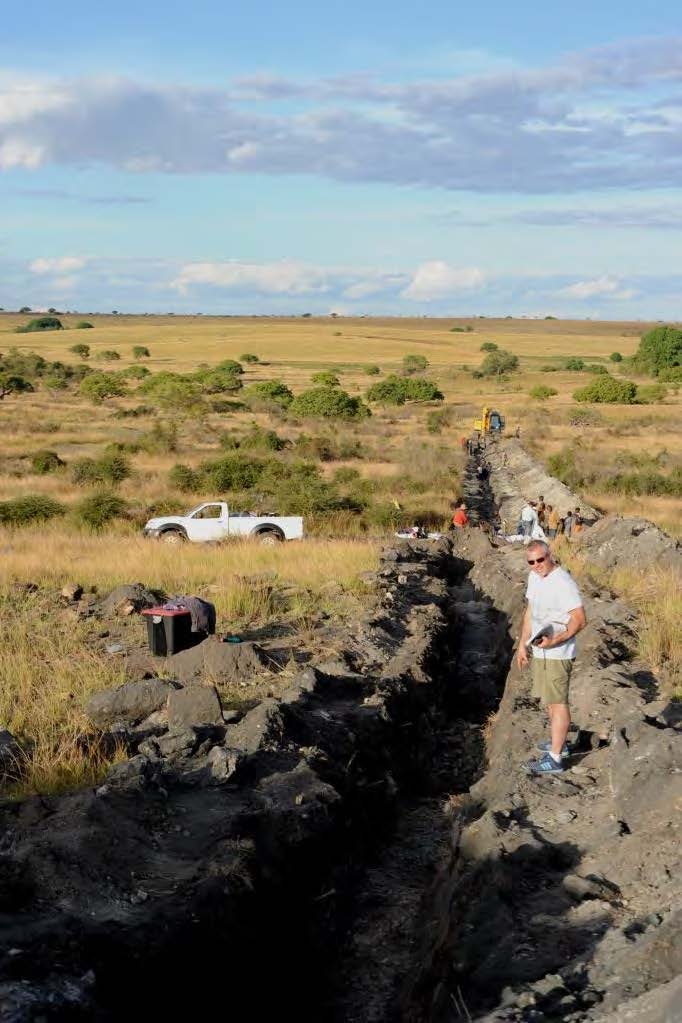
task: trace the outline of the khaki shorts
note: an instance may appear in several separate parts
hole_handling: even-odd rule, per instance
[[[532,695],[540,698],[543,704],[568,704],[569,683],[574,663],[572,659],[552,659],[541,657],[532,657]]]

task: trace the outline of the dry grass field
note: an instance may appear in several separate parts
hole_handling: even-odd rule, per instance
[[[643,515],[676,535],[682,532],[681,498],[657,495],[632,497],[606,487],[608,472],[653,469],[666,477],[682,467],[682,397],[673,385],[657,405],[597,405],[591,425],[572,426],[573,391],[595,378],[561,368],[569,356],[605,366],[619,378],[609,354],[633,355],[646,324],[560,321],[303,318],[299,319],[62,315],[67,329],[86,318],[93,329],[14,334],[30,317],[0,313],[0,351],[35,352],[46,359],[78,364],[70,346],[84,342],[91,348],[88,367],[113,373],[134,365],[133,345],[148,347],[151,356],[140,360],[151,373],[186,373],[252,352],[260,361],[244,364],[243,385],[279,379],[296,394],[309,388],[314,372],[333,370],[345,391],[360,398],[371,384],[400,373],[405,355],[424,355],[429,365],[422,375],[438,384],[445,401],[372,408],[372,417],[351,421],[298,419],[243,402],[241,390],[205,405],[200,413],[155,405],[138,392],[140,381],[128,380],[129,394],[96,404],[80,396],[77,384],[62,390],[38,384],[34,393],[8,395],[0,404],[2,501],[39,494],[61,501],[67,513],[43,525],[0,529],[0,597],[5,608],[0,659],[0,725],[33,742],[30,767],[22,789],[54,789],[96,777],[104,762],[82,749],[82,705],[87,693],[121,679],[121,667],[91,650],[88,624],[56,622],[53,597],[68,580],[102,592],[121,582],[139,581],[168,591],[210,592],[224,625],[274,622],[283,612],[264,601],[252,578],[265,571],[302,588],[303,596],[285,610],[290,619],[304,622],[314,609],[343,610],[357,605],[357,573],[374,566],[377,540],[391,533],[397,521],[445,525],[463,463],[459,438],[471,432],[473,418],[485,403],[498,408],[538,459],[569,455],[589,480],[581,492],[601,510]],[[287,465],[303,458],[317,463],[322,479],[342,501],[338,509],[306,513],[306,541],[268,549],[238,542],[217,548],[171,547],[141,540],[140,525],[152,514],[182,510],[220,494],[199,484],[182,492],[168,478],[178,462],[194,469],[204,460],[226,456],[225,434],[240,438],[255,427],[275,431],[288,447],[276,457]],[[110,444],[121,445],[131,473],[113,488],[126,503],[126,512],[98,531],[87,530],[73,512],[92,488],[74,483],[72,469],[78,459],[98,459]],[[520,369],[503,378],[477,379],[470,372],[482,363],[484,342],[492,342],[520,357]],[[55,452],[65,464],[55,472],[36,474],[30,456],[45,450]],[[38,596],[15,600],[15,584],[30,581],[39,585]],[[559,392],[545,400],[531,398],[530,390],[544,384]],[[648,656],[653,665],[662,652],[650,627]],[[117,351],[119,360],[101,361],[100,354]],[[640,585],[641,606],[647,606],[647,587]],[[273,452],[248,450],[255,457],[271,457]]]

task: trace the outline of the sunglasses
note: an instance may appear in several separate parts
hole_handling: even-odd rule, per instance
[[[528,566],[529,565],[541,564],[546,561],[546,556],[542,556],[534,560],[527,559]]]

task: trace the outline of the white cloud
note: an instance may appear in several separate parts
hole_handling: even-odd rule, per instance
[[[45,150],[42,145],[31,143],[15,137],[9,137],[0,142],[0,170],[9,170],[13,168],[22,168],[34,170],[44,162]]]
[[[424,263],[416,269],[409,284],[401,293],[402,297],[416,300],[429,301],[445,298],[449,295],[458,292],[479,288],[485,283],[485,276],[479,268],[459,268],[451,266],[443,261],[434,260]]]
[[[186,264],[171,284],[172,288],[185,295],[191,286],[204,285],[225,289],[276,295],[288,294],[297,295],[326,292],[329,286],[327,272],[311,265],[290,261],[256,264],[232,261],[223,263],[209,262]]]
[[[637,293],[632,289],[624,289],[619,278],[607,275],[597,278],[586,281],[580,281],[559,290],[557,294],[561,296],[581,300],[587,300],[595,298],[603,298],[619,300],[631,299]]]
[[[51,273],[62,274],[68,274],[81,269],[85,266],[86,262],[85,258],[70,256],[53,258],[39,258],[33,261],[29,267],[32,273],[39,274],[47,274]]]

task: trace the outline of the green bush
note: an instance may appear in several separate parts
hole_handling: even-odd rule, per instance
[[[598,426],[603,423],[603,416],[595,409],[583,407],[578,407],[570,409],[568,417],[569,425],[577,427],[587,427]]]
[[[216,365],[215,369],[225,374],[238,376],[244,374],[244,369],[240,362],[232,359],[225,359]]]
[[[254,364],[259,362],[259,356],[251,353],[247,353],[239,356],[239,361],[250,364]]]
[[[270,452],[277,452],[283,450],[287,445],[287,441],[280,437],[275,431],[263,428],[258,425],[254,425],[240,438],[239,447],[246,449],[260,450]]]
[[[143,394],[160,406],[178,412],[201,411],[204,407],[202,396],[202,384],[196,379],[189,376],[164,371],[147,377],[140,386],[139,393]]]
[[[585,387],[574,392],[573,397],[575,401],[582,402],[630,404],[634,402],[636,397],[636,385],[629,381],[619,381],[607,375],[594,380]]]
[[[173,419],[167,422],[155,422],[148,431],[140,435],[138,442],[140,449],[153,454],[159,453],[166,454],[176,452],[178,444],[178,425]]]
[[[12,374],[4,373],[0,373],[0,400],[9,395],[15,393],[30,393],[34,391],[33,385],[23,377]]]
[[[68,382],[63,376],[55,375],[48,375],[42,378],[42,384],[45,389],[51,391],[68,390]]]
[[[41,450],[31,456],[31,467],[33,472],[37,474],[44,475],[55,472],[66,464],[58,455],[56,452],[48,450]]]
[[[206,461],[200,464],[200,471],[207,488],[217,493],[228,491],[251,489],[260,479],[268,463],[264,461],[238,453],[218,459]]]
[[[429,364],[427,359],[423,355],[410,354],[403,357],[402,362],[402,371],[404,375],[411,375],[418,372],[422,372],[426,370]]]
[[[89,485],[106,483],[111,484],[117,484],[130,476],[132,471],[129,463],[125,456],[114,451],[108,451],[98,459],[85,458],[75,461],[72,465],[72,482],[77,485]]]
[[[585,367],[585,364],[583,359],[576,357],[571,357],[565,360],[563,368],[570,371],[583,371]]]
[[[654,328],[643,335],[640,341],[639,347],[633,359],[634,366],[639,370],[658,377],[660,371],[682,366],[682,329],[667,325]]]
[[[548,472],[557,478],[571,489],[578,489],[584,485],[585,478],[576,461],[576,452],[574,448],[565,448],[549,456],[546,463]]]
[[[610,492],[614,492],[628,496],[682,496],[682,475],[679,470],[666,477],[660,473],[653,471],[634,473],[619,473],[609,478],[604,484],[604,489]]]
[[[118,375],[123,379],[127,379],[138,380],[143,379],[151,375],[149,369],[145,366],[137,364],[133,364],[118,371]]]
[[[609,373],[607,367],[602,364],[587,364],[584,368],[585,372],[595,375],[605,375]]]
[[[359,398],[351,396],[339,388],[333,387],[320,387],[305,391],[298,395],[289,406],[289,413],[293,416],[350,419],[364,418],[370,415],[370,411]]]
[[[54,330],[64,330],[62,322],[56,317],[52,316],[44,316],[31,320],[28,324],[16,328],[15,333],[23,333],[47,331]]]
[[[543,385],[539,385],[532,388],[529,392],[530,397],[539,400],[545,400],[558,394],[556,389]]]
[[[657,378],[660,382],[669,383],[682,383],[682,366],[678,366],[667,369],[660,370]]]
[[[667,396],[668,392],[666,387],[660,383],[654,383],[646,385],[637,385],[635,401],[639,404],[653,404],[662,402]]]
[[[244,398],[255,408],[259,407],[287,409],[293,400],[293,392],[280,380],[272,380],[252,384],[244,389]]]
[[[75,329],[93,329],[93,324],[87,321],[82,320],[76,323]]]
[[[438,401],[443,400],[444,396],[435,383],[426,379],[420,378],[418,379],[409,379],[404,381],[406,388],[406,399],[410,401]]]
[[[87,376],[80,382],[79,393],[83,396],[88,398],[96,404],[100,404],[108,398],[125,396],[128,392],[124,383],[116,374],[99,372]]]
[[[150,351],[146,346],[136,345],[132,347],[132,354],[135,359],[148,358],[150,357]]]
[[[499,349],[489,353],[484,359],[480,366],[478,371],[484,377],[499,376],[514,371],[518,368],[519,361],[517,356],[503,349]]]
[[[29,525],[33,523],[47,520],[54,517],[63,515],[66,510],[64,506],[50,497],[43,495],[27,495],[0,503],[0,525],[15,526]]]
[[[320,386],[329,387],[336,387],[340,385],[339,377],[334,373],[330,371],[320,371],[312,375],[311,382]]]
[[[455,326],[450,328],[450,332],[473,332],[474,328],[470,325],[463,326],[465,327],[459,326]]]
[[[74,507],[74,517],[77,522],[85,525],[95,530],[99,530],[116,518],[124,517],[129,509],[127,503],[116,494],[106,491],[99,491],[82,499]]]
[[[380,367],[376,365],[367,365],[364,370],[365,374],[371,376],[375,376],[380,375],[381,371]]]
[[[170,485],[184,493],[187,492],[198,492],[201,488],[201,475],[197,472],[186,465],[182,464],[176,464],[169,470],[168,479]]]
[[[87,359],[90,355],[90,346],[83,343],[78,343],[80,344],[75,344],[70,347],[69,351],[83,359]]]
[[[485,341],[480,347],[479,351],[490,352],[495,351],[499,349],[499,347],[496,343],[489,341]]]
[[[96,358],[101,361],[118,361],[121,357],[118,351],[114,350],[103,350],[97,353]]]
[[[609,359],[614,363],[619,363],[623,361],[623,357],[621,353],[617,351],[610,353]]]
[[[366,396],[369,401],[385,405],[402,406],[407,400],[421,401],[442,400],[443,396],[434,383],[428,380],[399,377],[391,375],[367,389]]]

